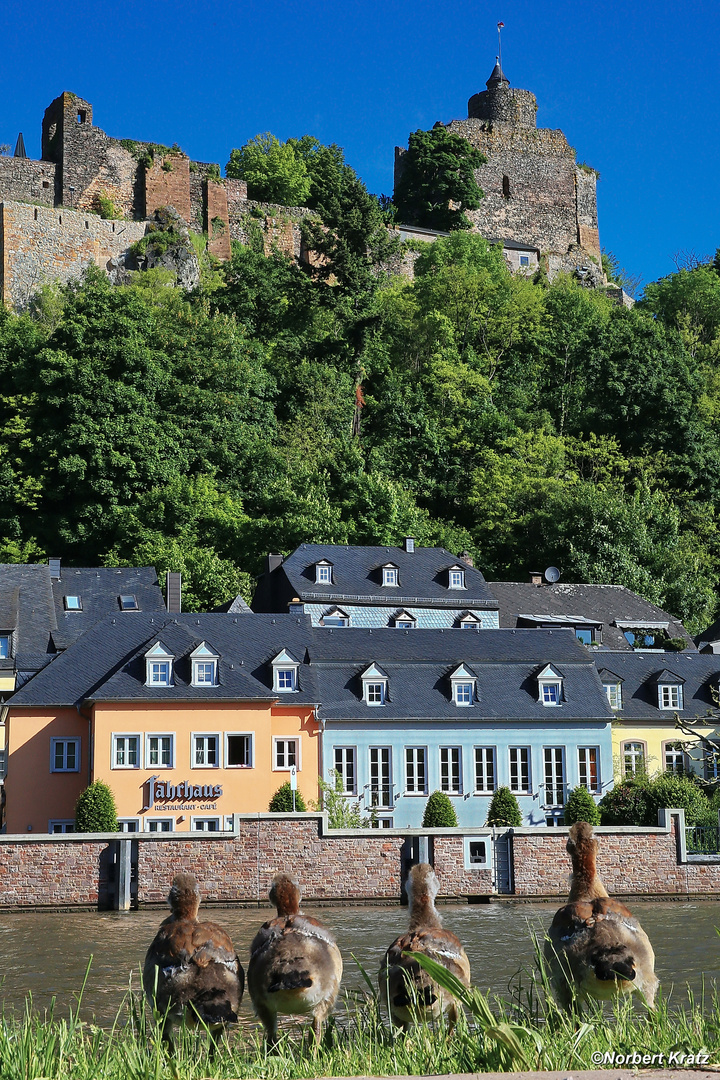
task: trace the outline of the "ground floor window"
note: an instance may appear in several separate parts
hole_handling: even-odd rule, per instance
[[[545,805],[549,807],[563,806],[565,801],[564,751],[562,747],[545,747],[543,752],[544,762]]]
[[[75,825],[74,820],[67,819],[61,820],[49,820],[48,832],[52,834],[73,833],[75,830]]]
[[[135,833],[140,831],[140,823],[138,818],[118,818],[118,831],[126,833]]]
[[[174,831],[174,819],[170,818],[160,818],[156,819],[146,819],[146,830],[151,833],[166,832],[170,832]]]
[[[584,786],[590,793],[597,794],[600,792],[600,778],[598,762],[599,754],[598,748],[594,747],[578,747],[578,773],[580,786]]]
[[[678,741],[673,741],[664,743],[664,765],[667,772],[682,776],[686,771],[686,757],[684,747],[682,743]]]
[[[622,746],[622,751],[624,771],[626,776],[632,776],[645,771],[646,754],[645,753],[645,745],[643,742],[627,741]]]
[[[196,831],[216,832],[221,830],[221,822],[219,817],[194,817],[191,821],[191,828]]]
[[[388,808],[393,806],[393,787],[391,777],[391,747],[374,747],[369,750],[370,762],[370,808]]]

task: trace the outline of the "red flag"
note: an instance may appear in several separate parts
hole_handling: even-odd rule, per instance
[[[504,22],[498,22],[497,24],[497,28],[500,29],[504,28]]]

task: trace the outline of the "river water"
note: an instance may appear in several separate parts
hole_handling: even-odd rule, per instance
[[[27,994],[31,992],[35,1011],[44,1011],[56,997],[58,1014],[66,1014],[82,985],[88,961],[93,957],[80,1014],[105,1026],[114,1018],[131,981],[136,990],[145,952],[165,914],[160,910],[124,913],[6,913],[0,927],[0,995],[6,1010],[22,1010]],[[556,905],[517,902],[467,906],[453,905],[440,907],[445,927],[459,936],[469,956],[474,986],[506,997],[515,976],[533,963],[532,930],[542,932],[549,926]],[[690,902],[638,902],[630,905],[651,939],[656,955],[656,968],[665,996],[685,997],[686,983],[696,992],[720,979],[720,905],[712,901]],[[310,904],[304,910],[325,922],[336,934],[345,964],[344,988],[363,991],[365,985],[352,953],[375,981],[385,948],[407,927],[407,908],[338,906],[314,909]],[[271,910],[206,908],[205,918],[220,923],[230,934],[243,964],[247,963],[250,942],[263,920],[271,916]],[[252,1014],[247,995],[241,1007],[248,1020]]]

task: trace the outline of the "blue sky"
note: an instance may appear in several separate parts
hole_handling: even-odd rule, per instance
[[[94,104],[94,122],[111,135],[178,144],[194,158],[226,163],[231,148],[268,129],[282,139],[307,133],[345,147],[346,158],[374,192],[392,193],[393,146],[406,143],[409,131],[467,115],[467,98],[484,87],[496,55],[496,22],[503,20],[503,65],[512,85],[532,90],[538,98],[540,126],[562,128],[581,159],[599,169],[600,242],[647,282],[672,271],[676,251],[710,254],[720,245],[720,153],[719,4],[712,2],[590,3],[513,0],[413,0],[267,0],[263,3],[184,0],[54,3],[5,0],[0,11],[2,49],[0,142],[12,143],[21,129],[29,156],[38,157],[43,109],[63,90],[70,90]]]

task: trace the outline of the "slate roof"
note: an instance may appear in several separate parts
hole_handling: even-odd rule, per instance
[[[624,635],[623,628],[613,625],[617,622],[634,624],[637,629],[652,623],[667,624],[667,636],[682,637],[687,641],[689,650],[696,647],[680,620],[622,586],[566,583],[536,585],[531,583],[505,582],[488,582],[488,587],[498,600],[500,627],[507,628],[528,625],[532,616],[541,622],[544,615],[551,622],[565,621],[577,624],[583,621],[602,625],[602,649],[633,651]]]
[[[720,641],[720,618],[714,622],[705,630],[694,639],[699,649],[710,643]]]
[[[720,679],[720,655],[704,654],[689,650],[681,652],[624,651],[602,652],[596,658],[597,667],[607,669],[622,680],[622,710],[615,710],[615,715],[622,718],[672,723],[676,710],[666,710],[658,708],[658,683],[671,683],[674,674],[677,683],[683,686],[683,709],[677,713],[681,718],[691,720],[701,717],[720,717],[720,711],[716,708],[711,689],[717,690]],[[611,681],[608,674],[605,681]]]
[[[309,652],[311,664],[315,668],[322,702],[318,715],[323,720],[351,720],[382,723],[388,721],[427,719],[462,723],[485,720],[528,720],[552,725],[580,720],[611,721],[612,714],[593,661],[571,631],[513,630],[458,631],[381,629],[344,631],[315,627]],[[560,708],[549,708],[539,704],[537,676],[549,662],[562,670],[564,678],[564,701]],[[362,699],[362,673],[374,661],[388,676],[388,702],[381,707],[368,706]],[[450,676],[463,663],[477,675],[477,701],[472,707],[458,707],[452,702]]]
[[[302,544],[274,570],[260,576],[252,607],[256,611],[285,611],[287,603],[295,597],[305,601],[383,605],[398,608],[408,605],[434,606],[455,609],[474,608],[496,610],[497,602],[481,572],[445,549],[417,547],[411,553],[402,547],[384,546],[344,546],[313,544]],[[454,590],[447,587],[447,568],[459,565],[465,572],[466,589]],[[332,584],[316,584],[315,564],[323,559],[333,563]],[[398,567],[399,587],[383,587],[381,567],[389,562]]]
[[[135,568],[78,568],[61,566],[60,579],[52,579],[52,588],[57,629],[52,635],[57,649],[66,647],[106,614],[121,612],[120,595],[135,595],[139,610],[122,613],[135,618],[139,612],[165,612],[165,605],[155,569],[151,567]],[[80,595],[82,602],[82,611],[67,611],[64,598],[69,595]]]
[[[86,701],[171,701],[282,700],[284,696],[273,691],[271,661],[283,647],[304,661],[310,632],[310,617],[294,615],[236,615],[225,613],[176,615],[169,614],[119,613],[115,616],[106,616],[13,696],[12,706],[77,706]],[[144,654],[159,640],[175,658],[173,687],[146,687],[146,667]],[[219,686],[192,687],[190,653],[203,641],[219,655]],[[313,672],[302,662],[298,674],[298,692],[288,696],[289,703],[314,704],[318,699]]]

